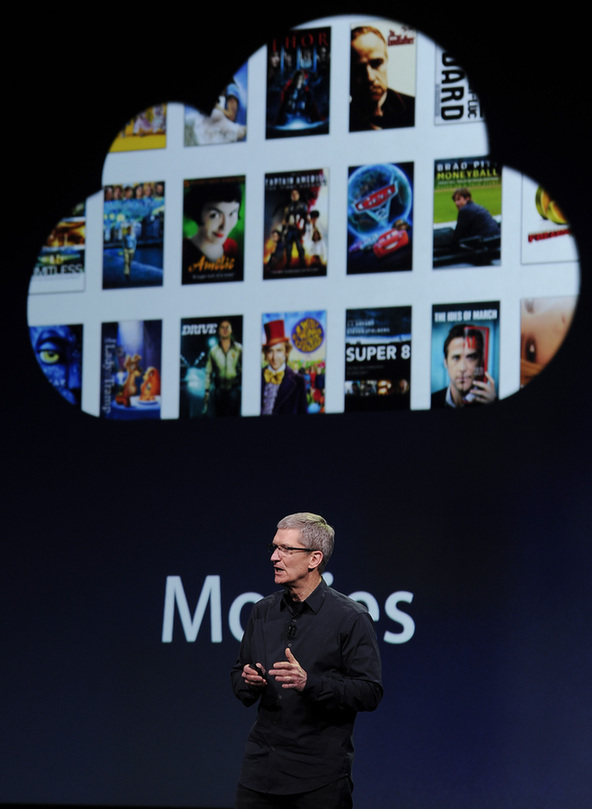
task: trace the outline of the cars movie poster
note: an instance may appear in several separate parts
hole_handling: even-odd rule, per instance
[[[413,163],[385,163],[350,168],[348,184],[348,237],[347,274],[354,274],[412,270],[413,180]]]

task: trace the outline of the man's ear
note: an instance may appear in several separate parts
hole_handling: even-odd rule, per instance
[[[309,564],[308,566],[310,570],[316,569],[320,564],[323,558],[323,553],[319,550],[315,550],[310,554],[309,559]]]

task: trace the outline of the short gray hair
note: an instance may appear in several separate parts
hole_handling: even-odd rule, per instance
[[[324,555],[318,569],[321,574],[324,570],[333,552],[335,531],[322,516],[307,512],[299,512],[287,516],[278,522],[277,530],[294,529],[300,531],[302,543],[308,548],[321,551]]]

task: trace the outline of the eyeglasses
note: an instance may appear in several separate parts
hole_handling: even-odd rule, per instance
[[[273,543],[267,544],[267,549],[270,555],[272,555],[277,551],[280,556],[288,556],[298,552],[305,552],[310,553],[315,549],[309,548],[305,548],[286,546],[280,546]]]

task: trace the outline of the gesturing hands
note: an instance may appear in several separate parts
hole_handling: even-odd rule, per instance
[[[241,675],[248,685],[252,687],[265,687],[267,684],[266,673],[264,667],[259,663],[254,664],[250,663],[244,666]]]
[[[267,675],[273,676],[276,680],[284,688],[302,691],[306,685],[307,679],[307,673],[300,665],[289,648],[285,648],[285,653],[287,660],[275,662],[271,668],[267,673],[261,663],[251,664],[246,664],[243,668],[241,675],[249,686],[262,688],[267,686]]]
[[[287,660],[274,663],[272,667],[269,671],[270,675],[275,677],[276,681],[282,684],[282,688],[294,689],[298,691],[302,691],[306,685],[307,679],[307,673],[300,665],[289,648],[285,648],[285,653]]]

